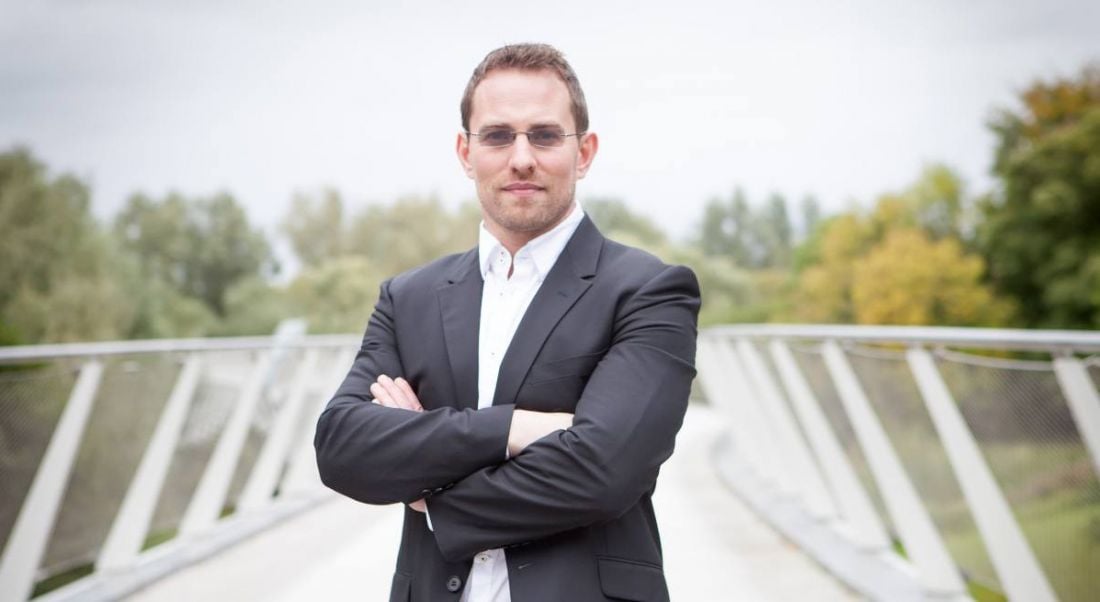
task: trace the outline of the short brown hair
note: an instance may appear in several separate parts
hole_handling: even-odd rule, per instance
[[[503,69],[515,69],[527,71],[550,70],[556,73],[566,85],[571,99],[571,109],[577,132],[587,132],[589,121],[586,101],[577,76],[560,51],[547,44],[526,43],[522,44],[507,45],[490,52],[475,69],[466,87],[460,105],[462,125],[465,131],[469,131],[469,123],[472,112],[473,95],[476,88],[491,71]]]

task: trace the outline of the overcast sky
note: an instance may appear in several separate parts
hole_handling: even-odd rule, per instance
[[[596,2],[264,2],[0,1],[0,150],[24,143],[55,172],[68,170],[91,181],[96,214],[110,217],[134,190],[160,196],[173,189],[194,196],[227,189],[246,205],[255,220],[273,232],[294,192],[336,187],[354,208],[406,194],[435,194],[450,206],[473,197],[473,186],[460,169],[453,151],[460,95],[470,72],[488,50],[513,41],[545,41],[562,48],[579,74],[602,145],[591,172],[578,188],[578,197],[617,195],[679,237],[690,234],[707,200],[741,185],[757,203],[774,190],[795,199],[812,192],[830,212],[905,186],[930,162],[944,162],[960,171],[974,191],[986,189],[993,141],[984,124],[995,107],[1011,105],[1016,93],[1036,78],[1075,75],[1088,60],[1100,60],[1100,2],[957,0],[910,1]]]

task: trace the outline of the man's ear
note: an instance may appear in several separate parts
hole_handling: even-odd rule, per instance
[[[579,144],[578,159],[576,167],[577,178],[580,179],[584,178],[592,163],[597,153],[599,144],[598,137],[595,133],[586,133],[583,137]]]
[[[463,132],[457,133],[456,148],[456,154],[467,176],[472,179],[474,178],[473,167],[468,158],[470,148],[469,143],[469,137]]]

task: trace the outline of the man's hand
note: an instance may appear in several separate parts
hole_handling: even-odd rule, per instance
[[[555,431],[567,429],[572,426],[574,414],[562,412],[539,412],[527,410],[518,409],[514,410],[508,438],[508,453],[510,458],[519,454],[529,445],[535,441]]]
[[[419,412],[423,410],[418,398],[406,380],[401,377],[393,379],[385,375],[380,375],[376,381],[370,387],[370,392],[374,396],[373,403],[388,407]]]
[[[374,396],[373,403],[387,407],[419,412],[424,411],[415,393],[405,379],[401,377],[393,379],[385,375],[380,375],[376,381],[369,389]],[[408,504],[411,509],[421,513],[426,513],[426,505],[422,498]]]

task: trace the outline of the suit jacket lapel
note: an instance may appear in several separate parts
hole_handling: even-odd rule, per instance
[[[547,338],[564,315],[588,289],[596,272],[596,268],[604,239],[586,215],[537,292],[519,324],[501,364],[494,395],[493,405],[510,404],[515,402],[515,397],[531,366]]]
[[[458,267],[449,274],[446,282],[437,289],[443,327],[444,339],[452,373],[456,407],[476,409],[478,400],[478,347],[481,299],[483,283],[478,266],[478,252],[476,248],[460,258]]]

